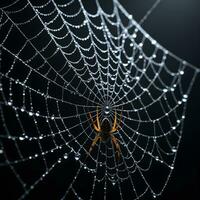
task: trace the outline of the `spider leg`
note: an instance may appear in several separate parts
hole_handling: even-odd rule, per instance
[[[99,130],[101,130],[99,118],[99,114],[98,107],[97,108],[97,112],[96,110],[97,114],[96,120],[97,122],[97,126]]]
[[[118,124],[117,123],[117,114],[115,110],[114,122],[111,130],[111,133],[113,133],[119,130],[119,128],[120,128],[122,127]],[[120,122],[118,123],[121,123],[122,119],[122,111],[120,117]]]
[[[89,150],[88,154],[90,154],[90,153],[95,145],[99,139],[100,139],[102,138],[98,135],[96,135],[95,138],[94,138]]]
[[[99,119],[98,108],[97,109],[97,117],[96,118],[97,124],[96,126],[95,122],[92,117],[91,113],[89,111],[89,115],[93,125],[94,129],[98,132],[100,132],[101,131]]]
[[[115,147],[117,155],[116,158],[117,156],[117,160],[119,160],[121,152],[121,150],[120,146],[118,142],[119,141],[116,137],[112,136],[111,140],[113,144],[114,148]]]

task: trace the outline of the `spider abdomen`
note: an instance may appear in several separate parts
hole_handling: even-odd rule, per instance
[[[100,136],[103,142],[107,142],[110,138],[110,134],[111,133],[107,132],[102,131],[100,134]]]

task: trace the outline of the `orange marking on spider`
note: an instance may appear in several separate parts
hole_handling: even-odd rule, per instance
[[[116,153],[116,157],[118,161],[119,160],[121,152],[120,146],[119,143],[119,139],[116,138],[113,134],[118,131],[122,127],[118,124],[117,119],[117,113],[115,110],[114,121],[112,127],[110,121],[107,117],[106,117],[101,120],[103,121],[100,121],[98,108],[97,106],[96,116],[96,120],[93,120],[91,113],[89,111],[89,116],[92,122],[93,127],[96,133],[96,135],[92,142],[91,146],[90,146],[88,154],[90,154],[93,148],[99,140],[104,142],[108,140],[109,139],[111,139],[111,141]],[[122,112],[120,116],[120,122],[118,123],[121,123]]]

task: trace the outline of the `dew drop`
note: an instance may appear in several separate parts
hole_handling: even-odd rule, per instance
[[[104,113],[107,115],[110,113],[110,108],[107,104],[105,107]]]
[[[116,183],[115,181],[112,181],[112,182],[113,187]]]
[[[8,101],[8,105],[11,106],[12,106],[12,101]]]
[[[157,41],[153,40],[151,41],[152,45],[155,45],[157,43],[155,42]]]
[[[68,154],[66,152],[64,155],[64,159],[67,159],[68,158]]]
[[[176,147],[172,147],[171,151],[174,153],[178,152],[177,151]]]
[[[43,139],[43,136],[39,136],[39,139]]]
[[[183,98],[182,100],[183,102],[187,102],[187,99]]]
[[[37,118],[40,114],[39,111],[37,111],[36,114]]]
[[[174,166],[169,166],[172,171],[174,168]]]
[[[184,73],[184,71],[182,69],[180,72],[180,75],[183,75]]]
[[[167,92],[167,91],[166,87],[164,90],[163,88],[163,92]]]
[[[137,36],[137,34],[135,32],[132,36],[134,37],[132,38],[136,38]]]
[[[80,158],[80,153],[76,153],[75,156],[75,160],[79,160]]]
[[[178,101],[178,104],[181,105],[183,103],[180,101]]]
[[[158,161],[159,159],[158,155],[157,157],[156,155],[155,160]]]
[[[141,78],[138,76],[136,76],[135,79],[138,80]]]
[[[33,116],[33,112],[30,111],[28,114],[30,115],[28,116]]]
[[[25,138],[20,136],[19,139],[19,140],[23,141],[24,139]]]
[[[143,47],[143,43],[139,43],[139,47]]]
[[[134,17],[132,15],[128,15],[128,17],[130,20]]]
[[[184,99],[188,98],[188,96],[186,93],[184,96],[183,94],[183,98],[186,98]]]
[[[132,43],[130,43],[130,47],[133,47],[135,45]]]

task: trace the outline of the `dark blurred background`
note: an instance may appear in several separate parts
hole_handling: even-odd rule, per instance
[[[200,0],[163,0],[141,26],[155,39],[163,46],[176,55],[196,66],[196,67],[200,68]],[[189,98],[186,115],[186,118],[184,126],[182,141],[179,149],[174,171],[170,180],[162,196],[157,199],[164,200],[195,200],[200,199],[200,195],[199,191],[200,187],[200,129],[199,125],[200,121],[199,112],[200,114],[200,77],[198,75]],[[156,0],[128,0],[126,1],[120,0],[121,4],[125,7],[128,12],[132,14],[134,19],[139,22]]]

